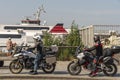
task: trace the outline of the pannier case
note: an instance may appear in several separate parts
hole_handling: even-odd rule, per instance
[[[112,46],[111,48],[113,53],[115,53],[115,54],[120,52],[120,46]]]

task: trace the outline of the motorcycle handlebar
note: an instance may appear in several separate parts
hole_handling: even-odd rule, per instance
[[[80,47],[82,46],[78,46],[76,49],[75,54],[76,57],[80,51]]]

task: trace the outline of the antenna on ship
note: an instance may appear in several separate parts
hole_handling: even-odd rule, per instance
[[[47,12],[44,10],[43,4],[41,7],[39,7],[37,11],[34,15],[37,21],[38,19],[39,21],[40,16],[42,12],[45,13]]]

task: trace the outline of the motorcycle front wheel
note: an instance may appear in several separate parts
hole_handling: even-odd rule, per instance
[[[117,67],[114,63],[112,64],[107,64],[105,65],[106,69],[104,70],[103,71],[104,74],[108,76],[114,76],[117,72]]]
[[[46,73],[50,73],[54,72],[56,65],[57,64],[47,64],[47,66],[42,67],[42,70]]]
[[[15,60],[11,62],[9,66],[10,71],[14,74],[18,74],[19,73],[23,70],[23,65],[17,60]]]
[[[67,68],[68,72],[72,75],[78,75],[81,71],[81,66],[77,64],[79,63],[77,63],[73,61],[69,63]]]

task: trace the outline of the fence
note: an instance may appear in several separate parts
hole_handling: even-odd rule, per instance
[[[95,35],[99,35],[101,39],[102,41],[103,39],[103,41],[111,36],[111,32],[116,32],[117,37],[120,37],[120,32],[119,28],[120,30],[120,25],[89,25],[91,26],[81,28],[80,30],[80,34],[82,39],[83,44],[88,46],[92,46],[94,42],[93,40],[93,36]],[[120,41],[120,38],[119,39]]]
[[[78,46],[58,46],[59,50],[58,48],[57,56],[57,60],[62,60],[63,61],[70,60],[74,59],[75,51],[77,47]],[[6,56],[7,57],[1,56],[1,53],[0,55],[0,60],[9,61],[14,59],[15,58],[11,58]],[[114,57],[120,61],[120,54],[116,54],[118,55],[114,55],[116,56]],[[5,46],[0,46],[0,48],[3,47],[7,47]],[[49,46],[44,46],[47,47]]]
[[[57,52],[57,60],[70,60],[74,58],[74,54],[77,47],[77,46],[58,46],[58,52]],[[5,57],[6,56],[7,57],[6,53],[3,52],[1,52],[0,57]],[[2,58],[0,60],[2,59],[2,60],[10,60],[9,58],[7,59],[7,58]],[[0,48],[5,48],[6,46],[0,46]],[[45,46],[45,48],[48,48],[49,46]],[[24,47],[26,47],[25,45]],[[13,60],[11,59],[11,60]]]

